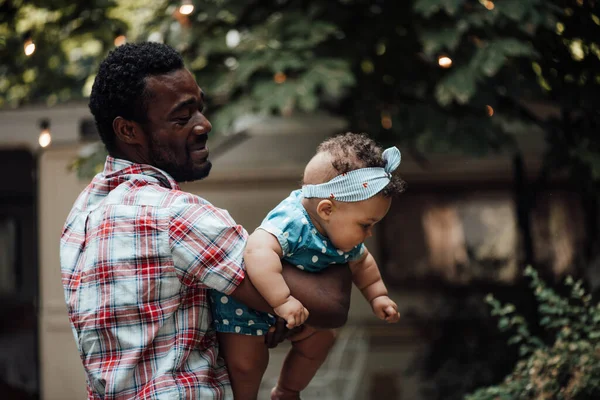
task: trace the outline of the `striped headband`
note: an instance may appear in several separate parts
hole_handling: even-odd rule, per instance
[[[329,198],[344,202],[355,202],[365,200],[374,196],[386,187],[389,183],[392,176],[392,172],[396,170],[401,161],[401,152],[395,147],[390,147],[383,152],[382,156],[386,163],[384,168],[375,167],[363,168],[344,173],[335,177],[326,183],[311,185],[303,185],[302,190],[303,197],[308,198]]]

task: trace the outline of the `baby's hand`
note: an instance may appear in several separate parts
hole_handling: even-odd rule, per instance
[[[390,323],[395,323],[399,321],[400,315],[396,303],[387,296],[379,296],[371,301],[371,306],[373,311],[377,317]]]
[[[303,324],[308,317],[309,313],[307,309],[296,299],[292,296],[289,296],[285,302],[279,306],[274,308],[275,313],[280,317],[286,320],[287,324],[286,327],[290,329]]]

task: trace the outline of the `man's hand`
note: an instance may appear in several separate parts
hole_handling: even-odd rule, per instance
[[[371,306],[373,311],[377,317],[390,323],[395,323],[399,321],[400,315],[396,303],[387,296],[379,296],[371,301]]]
[[[283,276],[293,296],[299,300],[310,312],[310,316],[306,322],[318,328],[325,329],[338,328],[344,325],[347,319],[350,302],[351,287],[352,283],[350,270],[347,265],[332,265],[324,271],[317,273],[305,272],[284,262],[283,267]],[[272,309],[260,295],[247,276],[232,294],[233,297],[250,307],[263,312],[273,313]]]
[[[290,329],[286,328],[286,321],[278,317],[274,325],[270,327],[265,337],[265,342],[268,348],[275,348],[278,344],[287,339],[292,338],[306,330],[308,326],[307,325],[303,325]]]
[[[286,301],[282,304],[274,308],[275,313],[286,321],[287,325],[285,326],[289,329],[302,325],[307,318],[309,314],[308,310],[304,307],[302,303],[292,296],[289,296]]]
[[[323,271],[316,273],[306,272],[288,264],[284,264],[283,275],[293,296],[299,300],[310,312],[310,316],[305,323],[323,329],[339,328],[346,323],[350,302],[352,283],[350,270],[347,265],[332,265]]]

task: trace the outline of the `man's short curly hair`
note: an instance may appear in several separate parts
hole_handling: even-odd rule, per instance
[[[332,165],[338,174],[346,173],[356,169],[374,167],[384,168],[387,162],[382,158],[383,149],[376,142],[363,133],[355,133],[349,132],[332,137],[321,143],[317,149],[317,153],[326,152],[333,157]],[[395,196],[405,191],[406,183],[399,177],[393,174],[391,181],[381,192],[384,196]]]
[[[146,77],[163,74],[184,68],[183,60],[180,54],[170,46],[164,44],[151,42],[142,42],[142,43],[122,45],[111,51],[101,64],[94,82],[89,103],[89,107],[95,118],[97,129],[104,144],[109,152],[114,151],[116,141],[113,126],[114,119],[119,116],[126,119],[143,123],[147,121],[147,102],[150,94],[146,92]]]

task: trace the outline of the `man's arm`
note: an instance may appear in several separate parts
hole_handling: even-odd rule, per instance
[[[332,265],[320,273],[304,272],[289,264],[283,263],[283,275],[292,295],[296,298],[309,310],[310,314],[306,323],[319,328],[339,328],[346,323],[349,309],[352,280],[351,272],[347,265]],[[246,276],[242,282],[231,295],[251,308],[266,312],[273,313],[272,309],[260,295]]]

